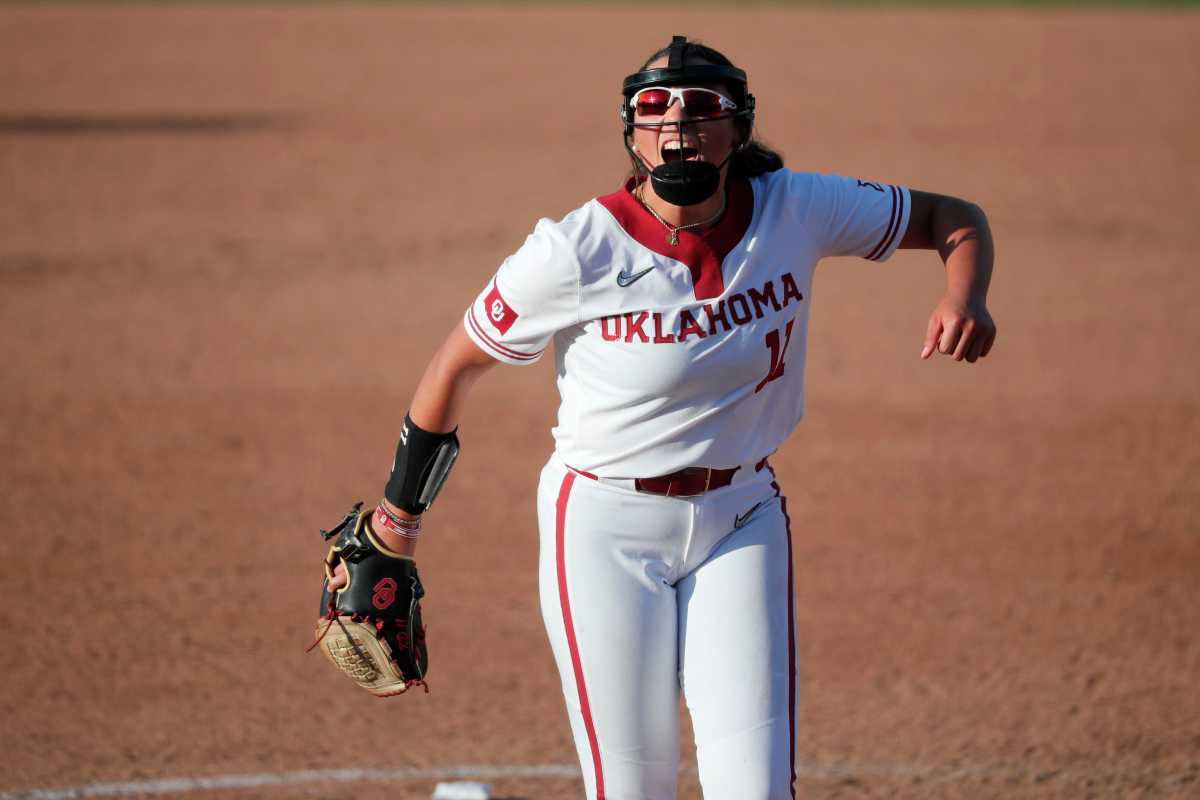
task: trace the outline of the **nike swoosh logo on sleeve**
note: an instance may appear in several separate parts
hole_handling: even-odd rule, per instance
[[[617,282],[619,286],[623,288],[629,286],[654,269],[654,264],[639,272],[630,274],[626,269],[617,274]]]

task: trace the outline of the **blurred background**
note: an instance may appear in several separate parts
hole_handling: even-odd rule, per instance
[[[557,402],[551,364],[493,371],[476,388],[462,425],[463,457],[427,524],[419,559],[427,588],[432,693],[380,702],[353,688],[308,646],[316,618],[323,546],[316,532],[381,490],[407,403],[429,355],[540,216],[554,218],[619,185],[628,168],[616,115],[621,79],[678,32],[714,45],[747,71],[759,105],[757,129],[793,169],[854,175],[969,198],[989,212],[998,251],[990,305],[1000,333],[991,356],[974,365],[918,358],[927,319],[945,286],[936,255],[903,251],[885,264],[834,258],[817,270],[808,359],[808,417],[774,461],[792,510],[802,679],[798,795],[806,797],[1184,797],[1200,795],[1200,596],[1200,393],[1197,247],[1200,243],[1200,20],[1193,7],[508,5],[66,4],[0,4],[0,509],[4,648],[0,650],[0,799],[160,794],[205,797],[428,797],[438,779],[479,778],[509,798],[581,797],[575,754],[537,602],[534,492]],[[699,797],[689,741],[679,796]]]

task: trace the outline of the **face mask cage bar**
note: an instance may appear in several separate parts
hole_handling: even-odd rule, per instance
[[[625,77],[622,88],[623,100],[620,113],[624,128],[623,142],[632,162],[636,181],[650,179],[659,195],[674,204],[686,206],[704,202],[718,187],[719,172],[736,154],[750,143],[756,100],[747,92],[747,78],[744,71],[735,67],[702,63],[687,64],[687,52],[690,46],[685,37],[676,35],[668,49],[668,66],[644,70]],[[675,126],[682,138],[685,126],[698,125],[735,117],[741,121],[742,139],[719,164],[692,162],[665,163],[653,168],[631,143],[635,128],[661,129]],[[639,91],[653,86],[672,87],[722,87],[722,94],[728,94],[737,108],[726,115],[685,120],[634,123],[635,110],[630,107],[630,99]]]
[[[631,98],[640,90],[654,86],[666,87],[720,85],[728,87],[731,98],[739,108],[726,115],[692,121],[684,124],[699,124],[730,118],[744,119],[751,126],[754,118],[755,99],[747,90],[747,77],[744,71],[736,67],[708,64],[685,64],[689,44],[684,36],[675,35],[670,46],[667,67],[642,70],[625,77],[622,88],[623,100],[620,110],[627,145],[634,128],[661,128],[667,125],[677,126],[677,122],[634,123],[634,110],[629,106]],[[743,144],[750,139],[748,129]]]

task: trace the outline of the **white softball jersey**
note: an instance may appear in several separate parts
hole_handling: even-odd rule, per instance
[[[879,261],[892,255],[909,223],[910,194],[903,188],[845,178],[782,170],[753,179],[729,182],[726,214],[703,236],[681,230],[677,243],[631,193],[633,184],[587,203],[558,222],[541,220],[520,250],[505,261],[465,314],[465,327],[477,346],[507,364],[533,364],[554,341],[561,404],[554,434],[557,446],[539,480],[539,583],[543,617],[560,675],[588,800],[674,799],[679,771],[679,692],[682,688],[692,718],[700,783],[708,799],[795,798],[798,678],[790,529],[786,501],[765,458],[782,444],[804,414],[804,362],[814,266],[824,256],[856,255]],[[663,497],[638,491],[627,479],[663,475],[696,466],[738,469],[732,483],[693,497]]]
[[[561,405],[553,432],[559,457],[569,466],[606,478],[658,476],[691,466],[730,467],[756,462],[778,449],[803,416],[806,341],[814,268],[822,257],[854,255],[881,262],[892,255],[907,228],[911,203],[907,188],[847,178],[782,169],[753,179],[729,181],[726,214],[705,236],[680,230],[678,244],[670,245],[667,229],[631,195],[632,181],[615,193],[591,200],[556,222],[542,218],[521,248],[504,262],[466,313],[464,323],[474,343],[500,361],[516,365],[536,363],[553,340]]]

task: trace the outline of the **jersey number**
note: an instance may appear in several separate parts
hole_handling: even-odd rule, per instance
[[[778,329],[774,329],[768,332],[765,337],[765,345],[769,348],[771,356],[771,365],[766,376],[756,386],[755,393],[760,392],[768,383],[784,376],[786,354],[791,338],[794,320],[788,321],[784,330],[782,347],[780,343],[780,333]]]

